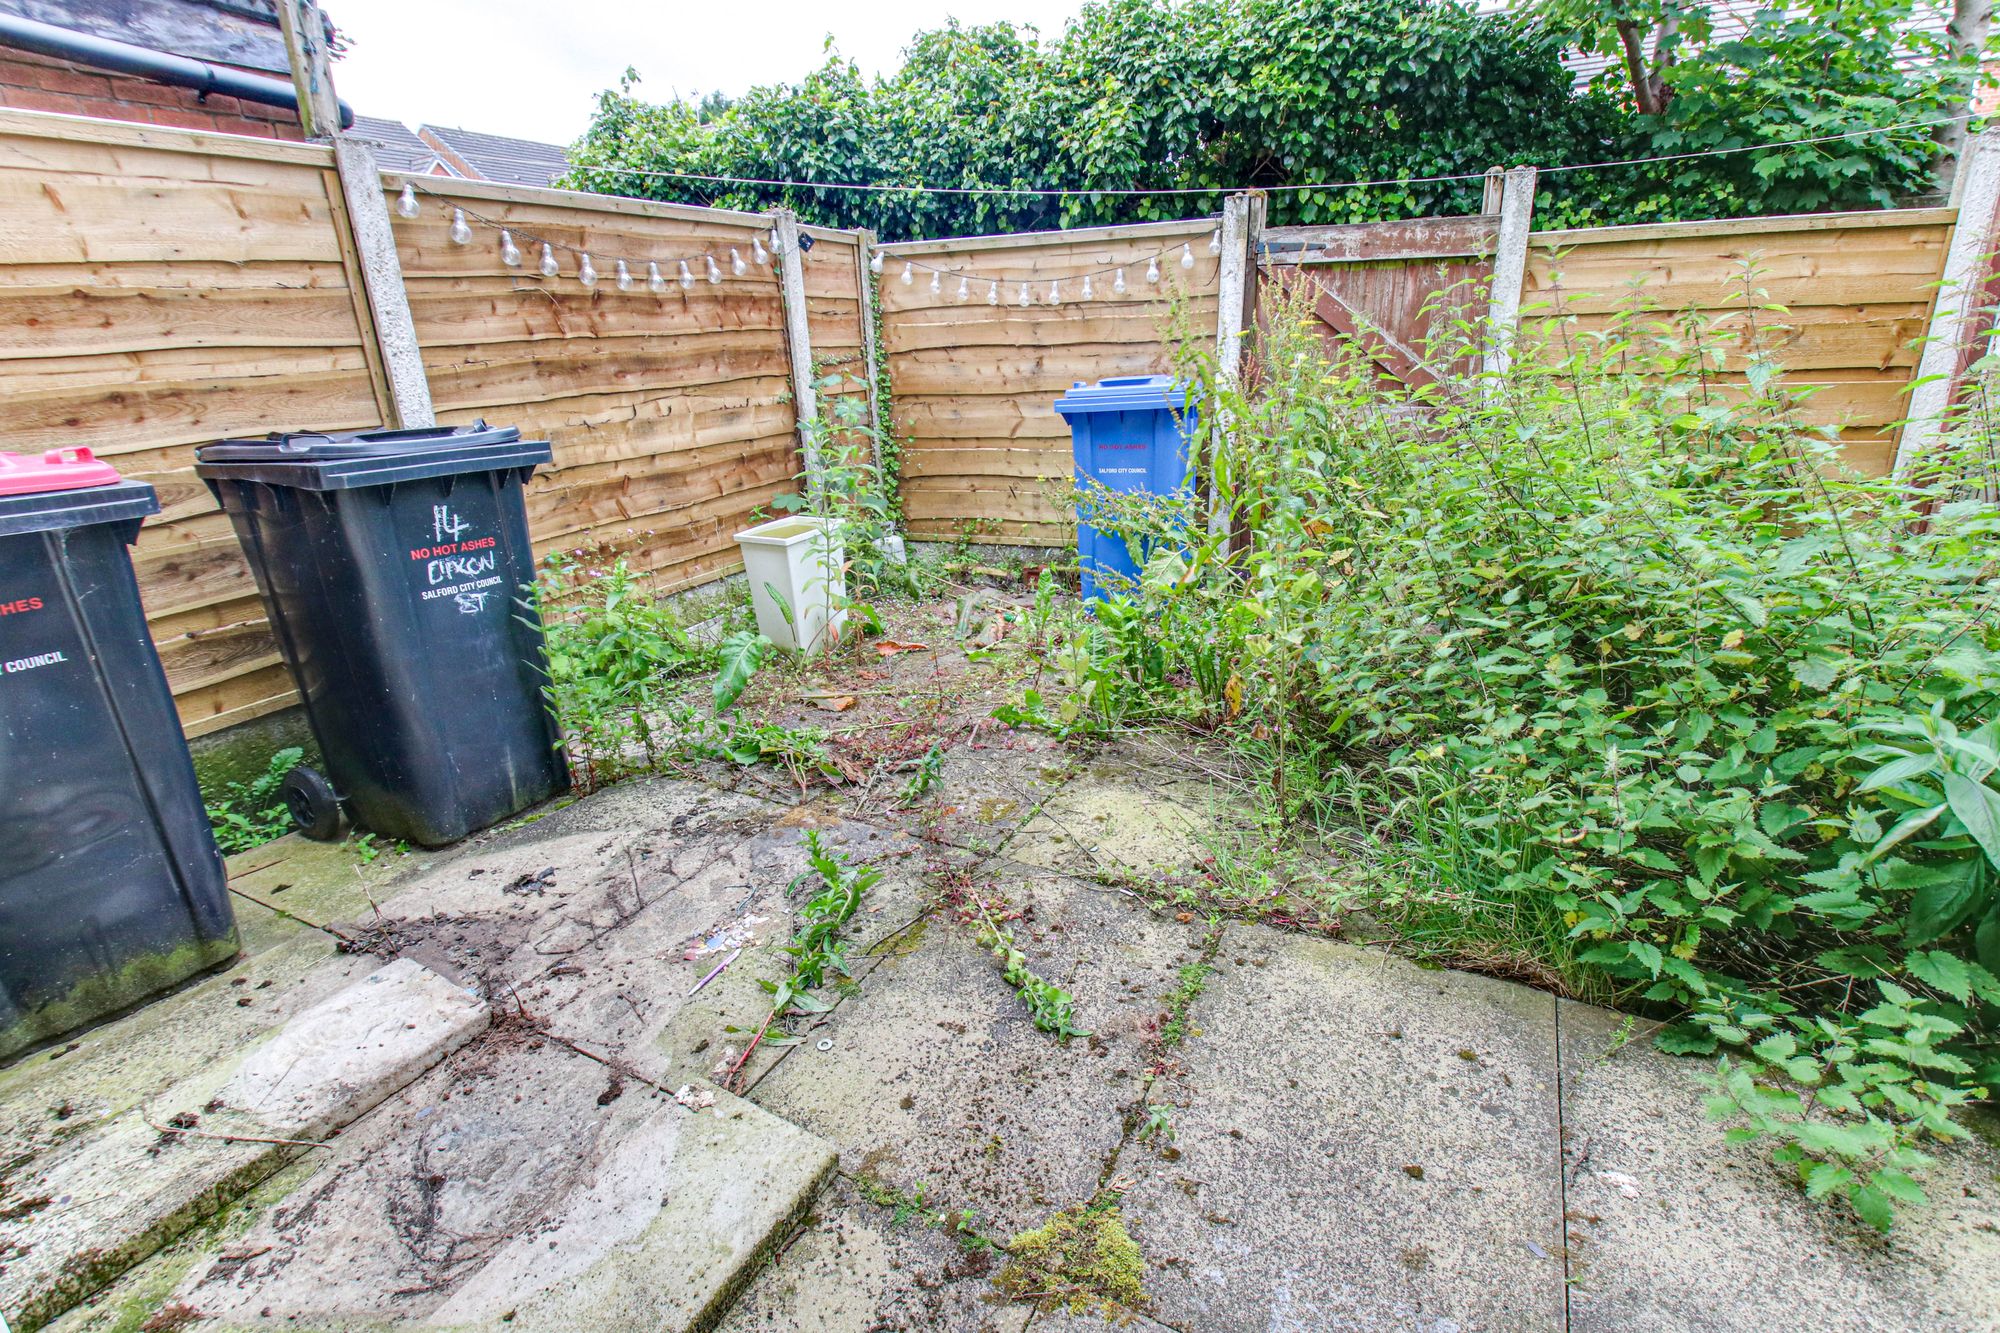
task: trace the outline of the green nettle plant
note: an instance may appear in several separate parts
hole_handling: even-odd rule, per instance
[[[1853,476],[1765,352],[1786,323],[1746,274],[1739,308],[1672,318],[1636,306],[1590,332],[1558,312],[1521,335],[1504,373],[1460,372],[1478,328],[1454,325],[1427,350],[1439,382],[1412,391],[1323,346],[1301,298],[1278,298],[1244,387],[1216,384],[1209,353],[1189,342],[1177,368],[1224,429],[1215,485],[1237,540],[1227,544],[1193,515],[1134,508],[1126,535],[1155,551],[1139,582],[1076,635],[1106,680],[1063,709],[1032,699],[1015,718],[1064,729],[1111,694],[1125,713],[1173,713],[1214,726],[1266,763],[1280,820],[1324,833],[1363,810],[1402,910],[1453,923],[1462,956],[1622,999],[1666,1020],[1661,1047],[1716,1058],[1714,1109],[1741,1139],[1766,1139],[1811,1195],[1843,1198],[1876,1227],[1921,1196],[1922,1142],[1961,1134],[1951,1115],[2000,1079],[2000,577],[1991,553],[2000,518],[1993,416],[1983,389],[1956,418],[1931,476],[1903,485]]]

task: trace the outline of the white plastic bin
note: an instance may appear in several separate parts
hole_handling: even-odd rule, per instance
[[[736,539],[742,551],[759,631],[779,647],[814,655],[835,639],[845,618],[844,546],[838,521],[809,516],[779,518],[738,533]]]

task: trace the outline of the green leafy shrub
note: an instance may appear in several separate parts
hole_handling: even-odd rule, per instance
[[[1494,961],[1497,933],[1529,970],[1578,980],[1673,1020],[1664,1047],[1719,1056],[1717,1110],[1776,1147],[1812,1194],[1846,1198],[1877,1226],[1917,1195],[1918,1141],[1958,1133],[1949,1113],[2000,1078],[2000,648],[1990,414],[1978,395],[1925,484],[1900,486],[1848,474],[1830,431],[1805,424],[1804,402],[1764,353],[1786,321],[1745,276],[1741,340],[1718,335],[1719,313],[1677,319],[1634,307],[1593,333],[1560,316],[1522,339],[1504,376],[1454,373],[1478,330],[1460,326],[1429,352],[1440,382],[1407,392],[1359,361],[1329,360],[1299,300],[1272,309],[1253,393],[1220,387],[1198,348],[1184,365],[1228,424],[1218,490],[1250,542],[1231,550],[1186,520],[1148,535],[1182,546],[1134,589],[1134,618],[1160,635],[1164,670],[1124,657],[1112,669],[1152,706],[1217,718],[1242,745],[1267,758],[1280,820],[1311,825],[1343,817],[1328,787],[1356,788],[1409,899],[1458,924],[1468,955]]]
[[[692,642],[673,610],[657,598],[622,558],[593,562],[586,552],[556,553],[546,559],[536,592],[545,628],[548,670],[545,694],[564,736],[578,783],[588,790],[630,772],[656,768],[675,732],[661,727],[671,701],[669,681],[708,668],[716,654]]]
[[[272,754],[264,770],[247,782],[229,782],[217,800],[206,803],[206,812],[219,849],[228,856],[269,843],[291,831],[293,820],[278,791],[285,778],[303,759],[303,749],[289,746]]]

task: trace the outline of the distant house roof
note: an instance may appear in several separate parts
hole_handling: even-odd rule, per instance
[[[0,13],[57,26],[85,34],[244,69],[289,76],[289,62],[276,15],[275,0],[0,0]]]
[[[423,125],[417,131],[419,137],[432,148],[453,173],[467,178],[547,188],[570,168],[565,149],[559,146],[456,129]]]
[[[402,122],[389,119],[358,115],[349,134],[369,141],[373,144],[378,165],[385,170],[423,174],[439,174],[437,170],[441,163],[440,153]],[[448,169],[442,174],[451,174]]]

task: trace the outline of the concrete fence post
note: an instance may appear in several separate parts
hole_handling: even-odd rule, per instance
[[[777,209],[772,215],[777,244],[774,259],[780,276],[791,379],[804,473],[809,494],[816,495],[824,482],[816,430],[818,412],[804,275],[805,253],[800,247],[801,229],[796,215],[788,209]]]
[[[1220,261],[1217,322],[1218,385],[1228,391],[1240,383],[1247,345],[1255,317],[1257,255],[1265,210],[1265,197],[1258,191],[1229,196],[1224,202],[1220,233]],[[1217,485],[1224,462],[1229,422],[1219,410],[1209,428],[1210,536],[1227,541],[1231,521]]]
[[[1976,136],[1967,147],[1954,181],[1954,198],[1958,211],[1915,375],[1893,463],[1892,477],[1902,481],[1937,442],[1971,343],[1980,323],[1978,308],[1996,242],[1996,216],[2000,216],[2000,130],[1988,129]]]
[[[1509,367],[1525,279],[1525,269],[1537,175],[1534,167],[1514,167],[1505,173],[1500,190],[1499,223],[1489,295],[1484,370],[1489,376],[1503,375]],[[1489,175],[1488,191],[1491,196],[1491,179]]]

